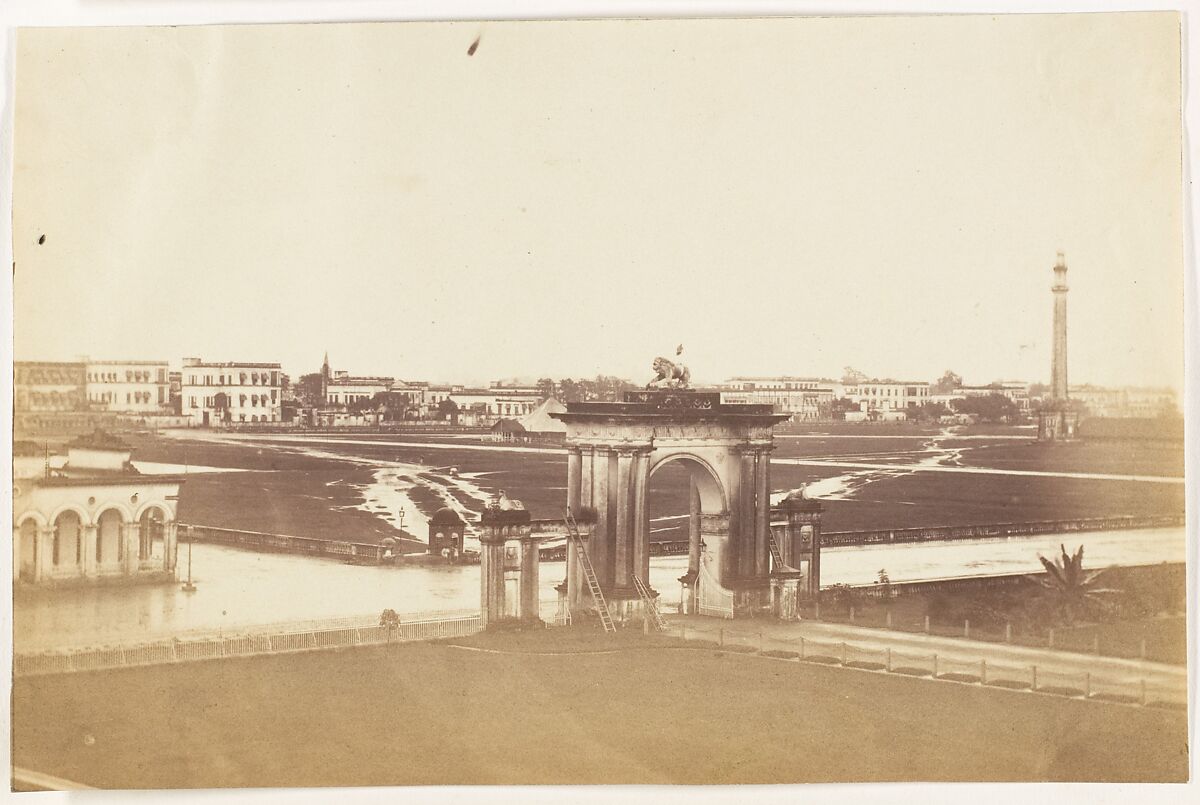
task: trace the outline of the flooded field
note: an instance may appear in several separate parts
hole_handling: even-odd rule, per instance
[[[83,588],[36,592],[18,597],[14,610],[14,643],[17,652],[63,647],[135,642],[183,633],[235,631],[256,624],[376,615],[385,608],[413,612],[479,609],[479,567],[364,567],[308,557],[258,553],[230,547],[201,544],[193,547],[193,575],[199,591],[185,594],[179,585]],[[1060,543],[1086,546],[1087,568],[1183,561],[1186,546],[1182,527],[987,540],[828,549],[822,555],[824,585],[873,583],[882,568],[895,581],[1039,571],[1037,554],[1054,555]],[[664,557],[651,560],[651,585],[661,593],[667,613],[674,610],[681,596],[677,579],[686,571],[687,557]],[[544,602],[556,601],[554,587],[564,579],[564,562],[545,562],[540,565],[541,597]],[[186,545],[180,553],[180,568],[186,573]]]

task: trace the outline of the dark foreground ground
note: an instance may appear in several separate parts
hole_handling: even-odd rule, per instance
[[[480,636],[457,643],[499,653],[428,643],[20,679],[14,689],[14,764],[103,788],[470,784],[767,783],[916,780],[949,781],[1182,781],[1187,775],[1186,714],[838,669],[729,653],[630,634],[606,639],[589,632],[558,630],[533,634]]]

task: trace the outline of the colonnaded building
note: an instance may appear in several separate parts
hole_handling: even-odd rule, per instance
[[[28,442],[14,444],[13,521],[13,586],[109,581],[122,582],[174,581],[177,549],[175,518],[181,475],[143,475],[130,463],[132,448],[107,433],[97,431],[69,442],[65,456],[51,455],[48,449]]]

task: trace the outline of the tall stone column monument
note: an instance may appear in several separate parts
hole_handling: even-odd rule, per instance
[[[1051,289],[1054,298],[1051,380],[1049,400],[1043,402],[1043,407],[1038,416],[1038,441],[1062,441],[1074,438],[1077,422],[1077,413],[1070,408],[1067,373],[1067,267],[1064,254],[1059,251],[1054,269],[1054,283]]]

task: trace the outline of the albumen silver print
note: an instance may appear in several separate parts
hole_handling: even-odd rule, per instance
[[[1189,771],[1184,416],[1184,236],[1180,13],[433,22],[24,28],[16,36],[13,160],[13,790],[502,785],[700,785],[913,782],[1187,782]]]

